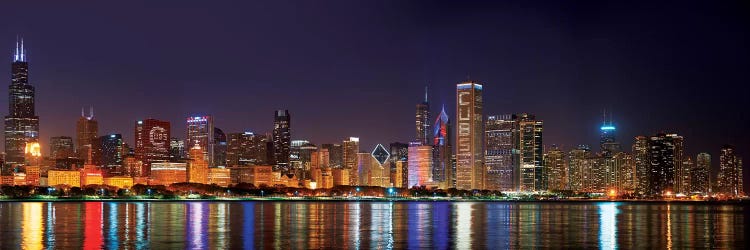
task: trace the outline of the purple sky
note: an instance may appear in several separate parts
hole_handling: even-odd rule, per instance
[[[748,42],[750,5],[742,1],[652,3],[611,3],[580,1],[561,3],[496,3],[492,1],[303,1],[236,2],[174,1],[119,4],[97,1],[71,3],[11,1],[0,3],[0,47],[6,47],[7,65],[0,70],[10,84],[10,56],[17,34],[25,37],[30,63],[30,81],[36,86],[43,150],[47,154],[49,136],[74,135],[74,124],[82,107],[94,106],[101,133],[122,133],[132,145],[134,121],[149,117],[172,121],[173,136],[185,138],[184,116],[212,113],[218,126],[228,133],[242,131],[269,132],[274,109],[289,109],[292,116],[292,134],[294,139],[308,139],[317,144],[338,142],[349,136],[360,136],[365,150],[370,150],[375,144],[413,140],[415,104],[422,99],[424,85],[429,85],[433,117],[444,103],[450,116],[455,116],[455,84],[468,76],[484,84],[485,115],[528,112],[545,121],[545,144],[561,144],[567,149],[578,144],[597,146],[602,109],[613,110],[620,141],[629,149],[633,136],[667,130],[684,134],[689,154],[705,151],[718,158],[719,147],[726,143],[736,144],[741,155],[750,156],[748,105]],[[0,95],[0,102],[7,103],[7,87]]]

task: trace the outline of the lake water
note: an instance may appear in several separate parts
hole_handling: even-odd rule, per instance
[[[562,202],[556,203],[452,202],[323,202],[257,201],[253,202],[0,202],[0,248],[23,249],[57,248],[118,249],[148,248],[155,249],[259,249],[278,248],[284,249],[337,248],[359,249],[418,248],[455,249],[547,247],[558,248],[613,248],[636,249],[724,248],[747,249],[746,225],[750,225],[750,205],[716,205],[697,203]]]

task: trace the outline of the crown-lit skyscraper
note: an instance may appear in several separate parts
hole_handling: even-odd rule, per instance
[[[136,159],[142,161],[144,168],[144,173],[147,177],[150,173],[150,167],[152,162],[165,162],[170,161],[170,145],[171,127],[170,122],[153,119],[138,120],[135,122],[135,149],[134,151]]]
[[[607,120],[606,110],[603,115],[603,122],[600,128],[600,149],[602,153],[605,157],[609,157],[616,153],[620,151],[620,144],[616,140],[616,128],[613,123],[611,116]]]
[[[434,124],[433,141],[433,169],[432,171],[433,181],[441,184],[440,186],[444,188],[452,188],[452,177],[453,175],[451,166],[452,146],[450,139],[451,127],[450,120],[443,107]]]
[[[423,102],[416,105],[416,141],[420,142],[422,146],[423,145],[430,145],[430,117],[428,97],[427,91],[427,87],[425,87],[425,94]]]
[[[187,148],[192,150],[196,144],[200,146],[201,151],[205,156],[201,158],[210,164],[212,162],[214,150],[213,149],[215,144],[214,139],[214,131],[215,133],[213,118],[212,116],[196,116],[194,117],[187,117],[187,135],[186,142]],[[195,159],[196,155],[190,155],[190,159]]]
[[[291,142],[290,119],[290,115],[288,110],[277,110],[274,117],[273,140],[273,155],[275,163],[274,171],[280,170],[289,171],[290,160]]]
[[[35,88],[28,82],[28,63],[26,53],[24,46],[23,39],[17,41],[13,56],[13,60],[11,66],[12,79],[9,89],[9,113],[5,118],[5,162],[12,164],[23,164],[25,161],[25,147],[27,142],[38,142],[39,130],[39,118],[35,112]]]
[[[83,108],[81,111],[81,115],[76,123],[76,150],[78,157],[86,162],[93,161],[89,156],[93,155],[88,152],[92,150],[97,146],[98,130],[98,122],[94,118],[93,108],[90,108],[88,117],[85,115]]]
[[[484,179],[485,171],[483,162],[484,158],[483,145],[483,108],[482,91],[483,85],[473,81],[466,81],[457,84],[456,95],[457,103],[456,122],[457,126],[456,133],[456,188],[461,190],[484,189]]]

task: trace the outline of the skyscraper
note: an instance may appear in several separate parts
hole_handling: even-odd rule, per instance
[[[649,153],[649,149],[648,138],[644,136],[637,136],[634,140],[632,147],[632,151],[634,155],[634,159],[636,172],[635,176],[636,180],[636,193],[638,194],[645,195],[647,191],[648,187],[648,179],[650,168]]]
[[[227,158],[228,166],[247,166],[267,164],[267,138],[263,135],[257,135],[252,132],[246,132],[242,133],[230,133],[228,136],[228,141]]]
[[[118,175],[122,173],[122,169],[124,155],[122,134],[111,134],[99,137],[99,148],[98,146],[99,155],[103,172],[108,175],[113,174]]]
[[[281,170],[285,172],[289,170],[290,158],[291,137],[290,124],[290,115],[288,110],[277,110],[274,117],[273,140],[273,154],[275,163],[274,167],[274,171]]]
[[[611,155],[620,151],[620,144],[616,140],[616,128],[613,123],[611,117],[608,120],[607,117],[606,112],[604,112],[603,117],[603,122],[600,128],[600,149],[602,153],[605,157],[610,157]]]
[[[335,169],[339,168],[343,168],[343,148],[341,144],[322,144],[321,147],[323,149],[327,149],[329,154],[330,167]]]
[[[743,187],[742,159],[735,154],[735,147],[732,145],[724,145],[721,149],[719,158],[720,166],[717,180],[718,192],[733,197],[743,195],[744,192]]]
[[[485,125],[485,165],[487,169],[485,184],[487,190],[501,190],[506,191],[511,190],[515,190],[514,170],[513,159],[513,150],[514,146],[513,133],[515,122],[510,114],[505,115],[493,116],[488,116]]]
[[[408,170],[408,187],[432,185],[432,173],[431,169],[432,163],[432,147],[428,145],[423,145],[417,141],[409,144]]]
[[[209,173],[208,161],[204,158],[206,154],[199,144],[195,144],[189,151],[190,161],[189,166],[187,170],[188,182],[195,183],[201,183],[206,184],[208,180],[208,171]]]
[[[347,140],[343,141],[343,157],[342,155],[343,163],[343,168],[351,170],[349,175],[350,179],[350,185],[359,185],[358,183],[359,177],[357,176],[358,166],[358,162],[357,153],[359,153],[359,137],[351,137]]]
[[[429,145],[430,141],[429,135],[430,133],[430,126],[429,121],[430,121],[428,96],[427,93],[427,87],[425,87],[425,93],[423,102],[416,105],[416,141],[420,142],[423,145]]]
[[[516,175],[518,179],[518,189],[522,191],[542,191],[547,190],[547,186],[546,175],[544,171],[543,158],[543,121],[537,120],[534,115],[526,114],[515,114],[513,117],[516,127],[514,131],[514,148],[518,154],[515,158],[515,163],[514,170],[518,170]]]
[[[85,116],[83,108],[81,111],[81,115],[77,121],[76,126],[76,144],[78,157],[85,160],[85,162],[93,161],[93,159],[89,159],[89,151],[94,149],[98,136],[98,122],[94,119],[93,108],[90,107],[89,116]]]
[[[557,146],[553,145],[551,149],[546,153],[544,161],[547,175],[548,183],[548,188],[551,190],[565,190],[567,187],[568,176],[567,175],[568,171],[566,161],[565,153],[558,148]]]
[[[205,160],[210,163],[212,162],[214,150],[214,124],[212,116],[196,116],[194,117],[187,117],[187,130],[186,145],[188,149],[192,149],[196,144],[200,146],[204,155]],[[196,158],[192,154],[189,158]]]
[[[135,150],[134,148],[135,158],[143,163],[145,167],[143,175],[147,176],[151,173],[149,172],[152,162],[165,162],[170,161],[170,155],[171,143],[170,139],[171,133],[171,127],[169,122],[153,119],[146,119],[144,120],[135,121]]]
[[[484,189],[484,178],[485,170],[483,165],[484,155],[482,147],[483,143],[482,137],[484,132],[482,123],[483,115],[482,85],[473,81],[465,81],[457,84],[456,88],[457,111],[456,113],[457,117],[456,122],[457,126],[456,133],[456,188],[464,190],[480,189]]]
[[[408,150],[409,144],[397,142],[389,143],[389,148],[391,159],[390,164],[391,178],[391,182],[398,187],[407,187],[408,183]]]
[[[75,150],[72,138],[67,136],[57,136],[55,137],[51,137],[50,142],[50,158],[55,159],[62,159],[75,156]]]
[[[445,108],[443,107],[435,122],[433,136],[433,169],[432,171],[433,181],[440,183],[442,188],[452,188],[452,167],[451,169],[452,144],[450,139],[451,131],[451,126],[449,118],[445,111]]]
[[[697,193],[708,194],[710,190],[711,159],[711,155],[705,152],[697,154],[695,167],[691,170],[691,192]]]
[[[588,185],[584,177],[590,174],[586,172],[591,168],[587,165],[590,165],[591,153],[590,147],[587,145],[580,145],[569,152],[568,157],[568,174],[567,189],[575,191],[583,191]]]
[[[170,138],[169,146],[170,148],[170,161],[175,162],[188,158],[185,143],[185,141],[177,138]]]
[[[227,136],[222,130],[218,128],[214,128],[214,135],[213,162],[209,165],[213,167],[226,166],[227,162]]]
[[[675,134],[668,134],[660,133],[654,136],[648,137],[646,150],[648,165],[643,165],[641,157],[644,152],[638,152],[643,150],[643,137],[636,137],[636,141],[634,145],[635,150],[637,146],[636,159],[636,167],[638,172],[638,178],[643,178],[644,180],[640,182],[639,192],[647,196],[662,196],[676,193],[677,189],[675,183],[680,179],[675,176],[679,176],[676,170],[682,165],[682,137]]]
[[[9,113],[5,118],[5,162],[12,164],[23,164],[25,161],[25,152],[26,143],[33,142],[38,142],[39,130],[39,118],[35,112],[35,88],[28,82],[28,65],[23,40],[21,38],[20,43],[17,41],[11,66],[12,79],[9,88]]]

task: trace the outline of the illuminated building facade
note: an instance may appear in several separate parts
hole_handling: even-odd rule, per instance
[[[568,175],[566,157],[565,153],[556,146],[554,144],[551,149],[545,154],[544,158],[544,162],[546,170],[548,182],[548,186],[549,190],[566,190],[567,188]]]
[[[123,161],[124,171],[123,169],[123,174],[128,176],[135,177],[149,177],[144,173],[150,173],[150,167],[146,170],[142,161],[136,159],[134,155],[126,155]]]
[[[486,189],[491,190],[502,190],[504,191],[515,190],[516,179],[514,179],[513,151],[514,147],[513,132],[515,122],[510,114],[505,115],[488,116],[485,125],[485,165],[487,170],[485,182]]]
[[[330,167],[333,168],[343,168],[343,146],[340,144],[322,144],[320,148],[327,149],[329,153]]]
[[[207,184],[208,180],[209,165],[207,160],[208,159],[204,158],[205,154],[205,150],[196,144],[193,148],[191,148],[189,153],[190,159],[188,171],[188,182],[195,183]]]
[[[62,159],[75,156],[75,150],[73,142],[73,138],[66,136],[57,136],[50,138],[50,157],[53,159]]]
[[[737,156],[735,152],[735,147],[732,145],[724,145],[721,149],[719,157],[719,171],[717,181],[718,193],[734,197],[744,195],[743,182],[742,160],[741,157]]]
[[[9,87],[9,113],[5,118],[4,142],[5,148],[5,163],[10,164],[24,164],[25,160],[25,153],[24,152],[26,144],[30,142],[38,142],[39,130],[39,118],[35,112],[35,88],[28,82],[28,64],[26,56],[26,51],[23,44],[23,39],[21,39],[19,44],[17,40],[13,56],[13,60],[11,64],[11,72],[12,76],[11,83]]]
[[[416,105],[416,141],[420,142],[423,145],[430,145],[430,115],[428,98],[427,91],[427,87],[425,87],[425,94],[423,102]]]
[[[94,119],[93,108],[91,108],[90,111],[89,116],[85,116],[83,109],[79,118],[76,123],[76,152],[79,158],[82,159],[86,162],[93,161],[90,157],[92,154],[88,151],[92,151],[96,147],[98,136],[98,122]]]
[[[273,173],[272,166],[250,166],[251,171],[249,175],[250,183],[256,187],[267,186],[272,186],[273,177]]]
[[[413,142],[409,144],[408,171],[408,187],[421,186],[427,186],[432,185],[432,147],[428,145],[422,145],[418,142]]]
[[[181,161],[188,158],[187,153],[187,151],[185,141],[177,138],[171,138],[169,144],[170,149],[169,150],[169,157],[170,161],[174,162]]]
[[[648,138],[644,136],[636,136],[633,143],[632,147],[632,151],[634,156],[634,160],[636,173],[636,193],[641,195],[645,195],[647,191],[649,182],[650,170],[649,149]]]
[[[453,175],[451,166],[451,157],[453,153],[452,148],[452,144],[450,139],[451,131],[451,127],[450,120],[446,112],[444,107],[443,107],[434,124],[433,139],[432,146],[433,144],[433,166],[432,171],[433,181],[439,183],[444,188],[453,188],[451,179]]]
[[[457,126],[456,133],[456,188],[461,190],[484,189],[485,170],[483,161],[484,159],[483,142],[483,108],[482,89],[483,85],[473,81],[467,81],[457,84],[456,98],[457,102],[456,122]],[[413,176],[410,172],[408,176]]]
[[[84,168],[80,170],[80,176],[82,188],[88,185],[102,185],[103,183],[103,174],[101,170],[92,166],[90,167],[84,167]]]
[[[39,186],[40,185],[41,173],[41,167],[39,166],[24,166],[24,172],[26,177],[26,181],[25,185]]]
[[[370,164],[365,166],[360,165],[360,168],[365,167],[369,167],[364,173],[367,177],[367,185],[370,186],[391,187],[390,161],[390,153],[385,148],[382,144],[378,144],[373,150],[370,154]]]
[[[637,178],[645,178],[642,189],[639,186],[639,191],[643,191],[643,195],[650,196],[660,196],[679,193],[680,189],[674,184],[680,179],[676,176],[680,176],[677,171],[682,165],[682,137],[675,134],[667,134],[661,133],[648,138],[647,145],[648,167],[642,175]],[[637,136],[635,145],[639,147],[643,147]],[[638,164],[639,159],[636,159],[636,164]],[[638,157],[638,151],[635,156]]]
[[[144,164],[146,170],[150,170],[150,164],[154,162],[166,162],[171,160],[170,155],[171,143],[170,139],[171,133],[171,126],[169,122],[155,119],[147,119],[143,120],[135,121],[135,149],[134,147],[135,158]],[[142,174],[148,176],[150,172],[147,171]]]
[[[208,174],[208,184],[215,184],[222,187],[228,187],[231,183],[231,178],[230,169],[224,168],[210,168]]]
[[[211,116],[196,116],[187,118],[187,126],[186,148],[191,149],[198,145],[203,149],[203,159],[210,163],[213,162],[214,134],[215,131],[213,117]],[[190,158],[196,158],[192,155],[189,155]]]
[[[389,143],[389,149],[391,157],[390,163],[391,169],[391,181],[395,187],[406,187],[408,184],[408,150],[409,144],[397,142]]]
[[[620,144],[616,140],[616,128],[613,123],[611,117],[607,119],[606,111],[603,115],[604,119],[602,125],[600,128],[600,149],[602,153],[605,157],[609,157],[613,154],[621,151]]]
[[[285,172],[289,170],[290,158],[291,142],[290,115],[288,110],[275,110],[274,121],[273,136],[272,140],[273,144],[273,156],[275,164],[274,170],[277,171],[281,170]]]
[[[515,174],[518,179],[518,189],[522,191],[542,191],[547,190],[547,176],[544,171],[543,158],[543,121],[537,120],[534,115],[523,113],[512,116],[514,117],[516,127],[514,130],[514,148],[518,154],[514,160],[515,165],[513,170],[518,170]]]
[[[47,179],[48,185],[52,187],[60,185],[67,185],[71,187],[81,187],[81,174],[79,171],[71,170],[49,170]]]
[[[149,184],[154,185],[163,185],[167,186],[176,183],[180,183],[188,181],[188,168],[187,163],[165,162],[153,162],[150,167],[150,180],[151,180]]]
[[[694,167],[691,172],[691,189],[692,193],[696,193],[707,194],[710,192],[710,188],[711,158],[711,154],[703,152],[698,154],[696,158],[696,163]]]
[[[122,189],[127,189],[131,188],[134,184],[134,181],[132,177],[120,176],[115,176],[111,177],[107,177],[103,178],[104,185],[113,186]]]
[[[359,185],[358,182],[359,179],[358,174],[358,160],[357,155],[359,152],[359,137],[351,137],[347,140],[343,141],[343,152],[342,156],[344,169],[349,169],[350,173],[349,174],[350,180],[349,184],[354,186]]]
[[[332,177],[332,183],[331,187],[338,186],[346,185],[350,185],[350,179],[349,174],[350,176],[350,170],[348,169],[330,169]]]

